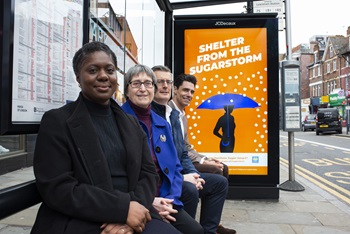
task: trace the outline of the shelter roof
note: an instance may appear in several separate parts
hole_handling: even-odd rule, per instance
[[[165,11],[166,12],[171,12],[174,10],[176,10],[188,8],[199,7],[217,5],[233,3],[251,2],[258,1],[256,0],[206,0],[156,0],[157,3],[161,10]]]

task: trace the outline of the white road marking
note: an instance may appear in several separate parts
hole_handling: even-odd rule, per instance
[[[326,144],[316,142],[312,141],[305,140],[297,138],[294,138],[294,140],[296,140],[306,142],[312,144],[314,144],[326,147],[337,149],[345,151],[350,151],[350,148],[346,148],[334,146]],[[287,138],[289,137],[285,136],[280,135],[281,138]]]

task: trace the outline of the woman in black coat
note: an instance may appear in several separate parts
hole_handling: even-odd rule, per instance
[[[158,177],[148,146],[147,139],[136,118],[126,114],[111,98],[117,87],[117,78],[116,71],[117,63],[115,54],[105,44],[98,42],[90,42],[79,49],[73,59],[73,66],[77,81],[81,88],[81,92],[77,100],[58,109],[50,110],[44,114],[37,139],[34,160],[34,170],[37,186],[43,200],[31,233],[49,234],[62,233],[151,233],[179,233],[171,225],[162,221],[152,207],[152,203],[154,199]]]

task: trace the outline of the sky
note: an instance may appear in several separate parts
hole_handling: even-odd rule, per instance
[[[315,35],[346,35],[347,28],[350,26],[350,19],[349,14],[350,4],[350,0],[333,0],[329,1],[309,0],[289,0],[290,4],[290,19],[291,29],[288,31],[291,36],[291,47],[294,47],[302,43],[309,43],[310,38]],[[236,3],[236,4],[187,9],[175,11],[174,14],[202,14],[218,13],[216,14],[225,13],[232,13],[234,14],[246,11],[243,7],[247,3]],[[286,53],[286,31],[279,31],[279,53]]]

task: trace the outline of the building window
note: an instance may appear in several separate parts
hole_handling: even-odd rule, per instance
[[[320,96],[320,85],[316,85],[312,86],[311,93],[312,91],[312,96],[315,97]]]
[[[334,83],[330,82],[330,89],[328,93],[328,94],[332,92],[333,90],[333,84]]]
[[[330,58],[334,57],[333,56],[333,49],[331,45],[329,49]]]
[[[330,73],[330,62],[327,62],[326,66],[327,64],[327,73]]]
[[[331,83],[327,82],[327,94],[329,94],[330,88],[330,84]]]
[[[336,81],[333,81],[333,89],[336,89],[337,86]]]
[[[320,70],[321,66],[319,65],[318,64],[317,71],[317,76],[320,76],[321,74],[321,68]]]
[[[318,51],[315,51],[314,54],[314,62],[317,63],[318,61]]]
[[[315,77],[315,68],[312,68],[312,77]]]
[[[316,86],[313,86],[312,89],[312,96],[315,97],[316,97]]]
[[[336,68],[337,62],[335,58],[333,61],[333,71],[336,71]]]

